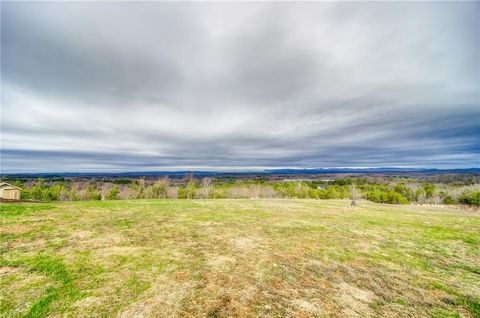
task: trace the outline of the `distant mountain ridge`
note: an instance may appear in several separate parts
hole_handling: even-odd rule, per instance
[[[398,168],[380,167],[378,168],[316,168],[294,169],[284,168],[286,169],[273,169],[242,171],[203,171],[189,170],[167,171],[124,172],[58,172],[36,173],[1,173],[0,176],[19,177],[50,177],[54,176],[73,177],[88,177],[101,176],[124,177],[157,176],[182,176],[192,174],[195,176],[224,176],[247,175],[295,175],[308,174],[312,175],[317,174],[334,174],[357,173],[480,173],[480,168],[447,169],[427,168]]]

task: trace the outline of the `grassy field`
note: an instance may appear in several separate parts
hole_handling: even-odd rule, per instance
[[[253,200],[170,200],[50,203],[38,204],[1,204],[0,225],[0,317],[11,317],[240,317],[480,317],[480,213],[444,208],[384,205],[362,202],[360,207],[350,207],[347,201],[285,200]]]

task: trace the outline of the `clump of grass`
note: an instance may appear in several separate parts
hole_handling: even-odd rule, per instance
[[[480,317],[480,298],[475,298],[471,296],[462,296],[458,299],[457,304],[464,307],[469,310],[472,315],[476,318]]]
[[[38,256],[14,261],[0,260],[0,266],[18,267],[22,267],[32,271],[38,272],[47,276],[52,279],[57,283],[55,287],[50,287],[46,290],[45,294],[36,300],[30,307],[28,311],[22,317],[27,318],[42,317],[48,313],[50,304],[55,300],[62,298],[69,299],[73,299],[78,295],[78,291],[68,273],[66,267],[61,260],[44,255],[40,255]]]

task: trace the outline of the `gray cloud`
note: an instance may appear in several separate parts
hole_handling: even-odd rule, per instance
[[[40,2],[4,2],[1,14],[2,75],[1,172],[30,171],[64,171],[196,169],[240,169],[281,167],[389,166],[442,167],[470,167],[479,165],[480,142],[479,75],[479,2],[389,2],[367,3],[341,2],[290,3]]]

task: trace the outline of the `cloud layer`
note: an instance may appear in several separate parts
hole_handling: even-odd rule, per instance
[[[479,2],[404,2],[353,3],[349,2],[281,3],[57,2],[2,2],[1,23],[2,71],[1,124],[2,172],[68,171],[128,171],[186,169],[251,169],[269,167],[407,166],[414,167],[479,167],[480,144],[479,73]]]

